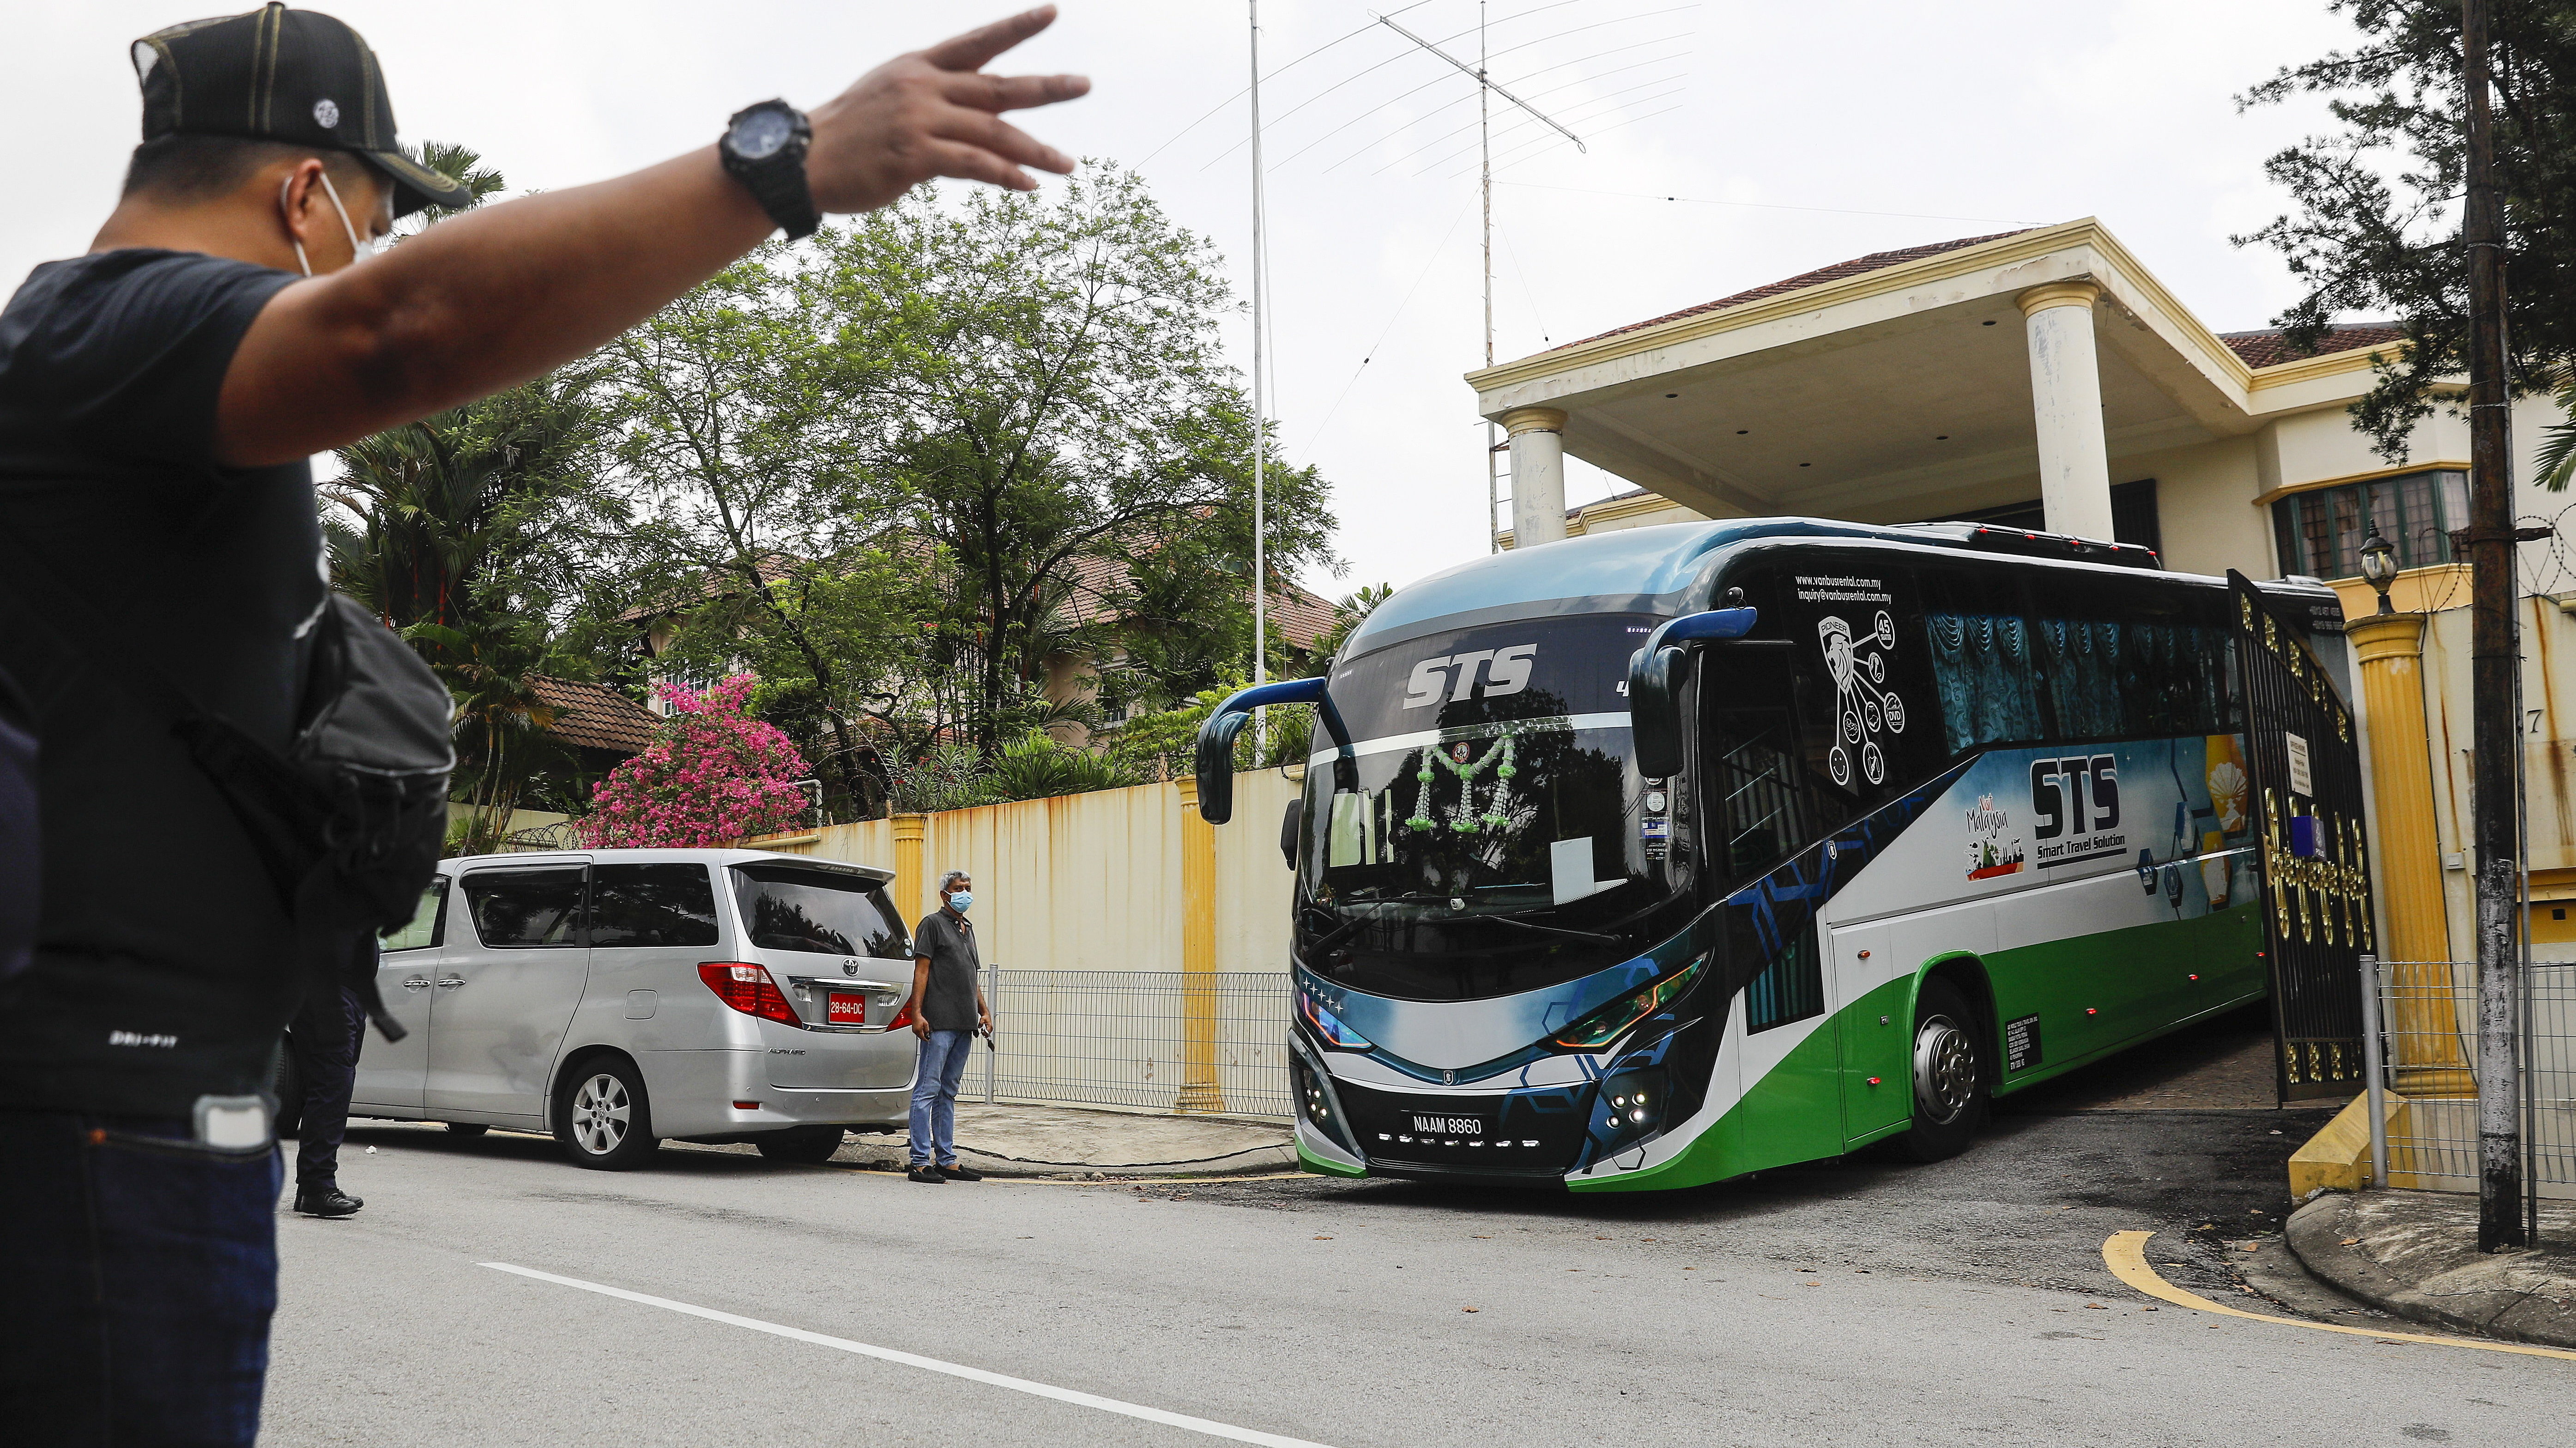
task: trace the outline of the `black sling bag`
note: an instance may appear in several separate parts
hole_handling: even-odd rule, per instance
[[[345,594],[330,593],[315,623],[308,677],[293,739],[282,756],[199,704],[120,642],[117,628],[80,595],[59,585],[16,538],[0,531],[0,625],[30,628],[167,723],[229,804],[297,929],[296,955],[308,989],[350,989],[388,1042],[408,1032],[386,1012],[376,987],[373,952],[355,948],[367,935],[397,928],[412,918],[445,844],[454,703],[444,684],[404,640]]]

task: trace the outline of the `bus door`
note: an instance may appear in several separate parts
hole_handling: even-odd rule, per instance
[[[2241,575],[2230,571],[2239,660],[2246,700],[2246,749],[2276,1036],[2276,1083],[2280,1101],[2348,1097],[2363,1080],[2358,956],[2373,949],[2369,877],[2364,846],[2358,745],[2349,708],[2288,617]]]
[[[1709,650],[1701,656],[1697,774],[1707,868],[1722,895],[1782,866],[1821,838],[1820,802],[1809,777],[1821,755],[1823,731],[1803,730],[1793,699],[1794,650],[1783,644],[1751,643]],[[1817,928],[1801,920],[1746,984],[1741,995],[1744,1032],[1732,1063],[1747,1103],[1737,1126],[1764,1162],[1789,1162],[1836,1154],[1843,1149],[1839,1047],[1828,1019],[1830,967]]]

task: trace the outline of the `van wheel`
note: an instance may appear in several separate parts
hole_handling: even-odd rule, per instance
[[[660,1145],[651,1130],[649,1104],[639,1071],[632,1063],[616,1056],[599,1056],[568,1073],[558,1087],[554,1114],[556,1139],[576,1166],[605,1170],[624,1170],[641,1165]]]
[[[1919,994],[1911,1066],[1914,1110],[1912,1128],[1900,1138],[1902,1152],[1919,1163],[1943,1160],[1964,1151],[1985,1123],[1989,1101],[1980,1032],[1965,997],[1949,981],[1928,980]]]
[[[845,1129],[837,1125],[799,1128],[764,1134],[754,1139],[757,1149],[766,1159],[807,1164],[820,1164],[830,1161],[842,1143]]]

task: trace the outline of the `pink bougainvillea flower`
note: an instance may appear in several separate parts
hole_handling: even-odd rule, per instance
[[[745,673],[728,678],[701,693],[664,683],[654,692],[673,709],[650,746],[617,766],[593,791],[591,812],[576,823],[585,846],[594,848],[723,846],[749,835],[783,832],[800,821],[811,802],[794,782],[811,774],[808,764],[783,732],[747,714],[755,679]]]

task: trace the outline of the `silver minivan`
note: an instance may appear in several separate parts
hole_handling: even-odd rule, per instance
[[[886,896],[890,870],[735,849],[635,849],[464,857],[443,862],[412,923],[381,941],[379,993],[410,1034],[396,1044],[370,1033],[357,1067],[351,1115],[444,1122],[466,1134],[497,1126],[551,1132],[575,1164],[608,1170],[637,1166],[665,1139],[754,1143],[769,1157],[818,1163],[832,1155],[847,1129],[892,1130],[904,1123],[917,1046],[902,1012],[913,974],[906,926]]]

